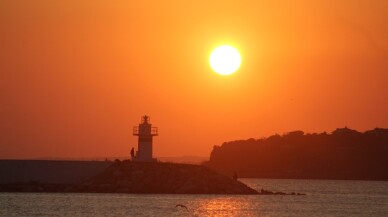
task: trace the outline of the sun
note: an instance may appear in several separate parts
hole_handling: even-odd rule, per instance
[[[228,45],[223,45],[216,48],[211,52],[209,60],[210,65],[213,70],[217,73],[223,75],[228,75],[232,74],[239,69],[241,62],[241,58],[240,54],[238,50],[232,46]]]

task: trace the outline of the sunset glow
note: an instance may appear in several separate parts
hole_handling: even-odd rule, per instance
[[[209,156],[213,146],[228,141],[250,138],[259,138],[301,129],[306,132],[330,132],[337,128],[346,126],[361,131],[378,127],[388,127],[388,102],[387,98],[388,70],[388,1],[347,0],[337,1],[259,1],[253,0],[231,1],[185,1],[177,0],[155,1],[96,1],[92,0],[72,1],[28,1],[0,1],[0,130],[0,158],[37,158],[44,157],[83,158],[125,156],[138,143],[130,130],[144,114],[152,116],[152,123],[159,127],[160,135],[155,138],[154,156]],[[241,61],[234,57],[226,64],[212,63],[210,55],[219,45],[232,45],[241,55]],[[235,73],[225,76],[215,73],[228,74],[238,69]]]
[[[388,0],[194,0],[128,0],[122,1],[76,0],[0,0],[0,216],[251,216],[333,216],[388,216]]]

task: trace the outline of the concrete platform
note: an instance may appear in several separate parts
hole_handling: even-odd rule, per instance
[[[43,160],[0,160],[0,184],[9,183],[20,183],[33,182],[55,184],[68,184],[79,183],[100,173],[113,163],[112,162],[94,161],[65,161]]]

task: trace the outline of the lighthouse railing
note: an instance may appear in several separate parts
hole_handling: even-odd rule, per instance
[[[133,129],[133,135],[134,135],[138,136],[139,134],[139,127],[138,126],[134,126]]]
[[[158,136],[158,128],[156,127],[151,127],[151,135],[154,136]],[[138,126],[134,126],[133,129],[133,135],[138,136],[139,136],[139,128]]]
[[[156,136],[158,135],[158,128],[156,127],[152,127],[151,130],[151,135]]]

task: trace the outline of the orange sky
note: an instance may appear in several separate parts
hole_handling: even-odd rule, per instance
[[[361,131],[376,127],[388,127],[388,39],[388,0],[258,1],[243,1],[207,0],[193,1],[171,0],[156,1],[38,0],[0,0],[0,158],[72,157],[120,156],[129,155],[129,149],[138,143],[131,131],[133,126],[138,124],[142,114],[150,114],[152,123],[159,128],[160,136],[155,139],[154,152],[155,156],[209,155],[213,146],[229,140],[256,138],[296,130],[311,132],[331,131],[338,127],[347,126]],[[241,51],[243,62],[239,71],[231,76],[224,77],[213,73],[208,64],[208,56],[215,46],[226,43],[236,46]]]

